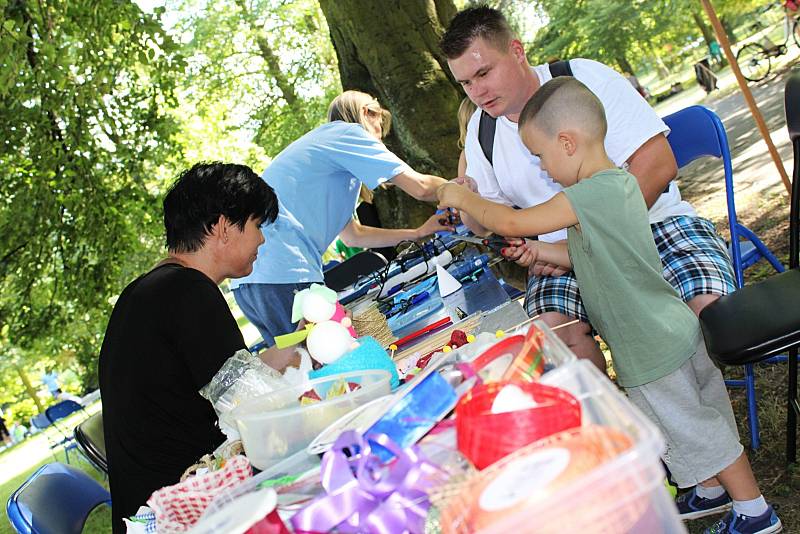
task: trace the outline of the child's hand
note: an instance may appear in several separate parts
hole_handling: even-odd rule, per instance
[[[437,188],[438,208],[459,208],[463,192],[468,191],[467,187],[451,181],[441,185]]]
[[[562,266],[540,261],[536,261],[529,266],[528,272],[529,276],[546,276],[559,277],[569,272],[571,270]]]
[[[450,201],[453,195],[453,191],[451,191],[459,186],[451,182],[446,182],[438,187],[436,192],[439,208],[445,208],[452,207]]]
[[[454,183],[465,186],[468,189],[474,193],[478,193],[478,188],[476,182],[470,177],[465,175],[463,176],[457,177],[450,181]]]

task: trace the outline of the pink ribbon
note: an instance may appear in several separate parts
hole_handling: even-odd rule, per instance
[[[323,455],[321,467],[321,483],[327,493],[318,497],[292,517],[291,522],[296,532],[328,532],[334,528],[343,533],[395,534],[399,533],[420,534],[424,532],[425,519],[430,503],[426,492],[443,473],[439,468],[425,460],[416,445],[403,450],[385,434],[369,434],[369,440],[390,450],[396,457],[391,463],[383,465],[377,456],[373,455],[368,441],[360,434],[354,431],[348,431],[341,434],[331,449]]]

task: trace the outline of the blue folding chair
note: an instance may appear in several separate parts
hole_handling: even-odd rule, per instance
[[[69,463],[69,451],[77,448],[73,433],[68,429],[64,429],[59,426],[57,422],[76,412],[82,411],[88,419],[88,415],[83,406],[72,400],[64,400],[46,408],[44,414],[49,422],[60,432],[61,436],[57,442],[51,444],[51,448],[63,447],[67,463]]]
[[[50,421],[55,424],[55,422],[68,416],[78,411],[82,411],[86,414],[84,407],[77,402],[72,400],[63,400],[53,405],[52,405],[45,409],[45,414]]]
[[[100,484],[83,472],[70,466],[55,462],[44,465],[31,475],[25,483],[12,493],[8,500],[6,510],[12,527],[20,534],[80,534],[91,511],[101,504],[111,505],[111,496]]]
[[[730,153],[725,130],[723,124],[714,112],[702,106],[691,106],[662,118],[671,130],[668,140],[680,169],[693,161],[702,157],[714,157],[722,160],[724,172],[730,233],[729,253],[733,266],[737,289],[744,286],[744,271],[764,257],[778,273],[784,272],[785,268],[781,263],[752,231],[738,222],[735,206],[733,176]],[[726,380],[727,386],[745,387],[748,409],[748,416],[752,448],[757,449],[760,445],[760,434],[756,400],[755,381],[753,364],[746,364],[744,368],[744,380]]]
[[[30,418],[31,427],[43,433],[47,438],[49,447],[53,453],[53,459],[57,461],[55,449],[61,446],[61,444],[64,438],[63,432],[61,438],[55,439],[49,431],[49,430],[52,425],[52,421],[47,417],[45,413],[40,413]],[[68,462],[68,453],[65,451],[66,456]]]

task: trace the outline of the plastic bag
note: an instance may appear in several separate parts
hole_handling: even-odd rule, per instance
[[[242,400],[265,394],[289,385],[282,375],[245,349],[238,351],[226,361],[209,383],[200,390],[200,394],[211,402],[218,416],[220,428],[229,439],[238,439],[238,432],[235,422],[227,417],[230,411],[237,406]]]

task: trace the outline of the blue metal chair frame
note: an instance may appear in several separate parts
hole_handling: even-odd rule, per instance
[[[85,473],[73,467],[57,462],[44,465],[31,475],[25,483],[12,493],[7,502],[6,511],[12,527],[20,534],[80,534],[91,511],[101,504],[111,505],[111,498],[109,492]]]
[[[47,437],[48,445],[52,452],[54,461],[57,461],[56,453],[55,449],[61,445],[61,438],[55,440],[49,431],[49,429],[52,425],[52,421],[47,417],[45,413],[39,413],[30,419],[31,426],[39,430]],[[69,463],[68,454],[65,450],[65,454],[67,457],[67,461]]]
[[[57,424],[57,421],[61,420],[78,411],[82,411],[88,416],[83,406],[72,400],[64,400],[46,408],[44,414],[47,419],[61,434],[61,438],[55,443],[51,444],[51,448],[62,446],[64,450],[67,463],[69,463],[69,451],[77,448],[77,444],[72,433],[68,430],[66,431]]]
[[[785,271],[784,266],[752,231],[738,222],[735,205],[733,175],[730,152],[725,129],[719,117],[712,111],[702,106],[690,106],[663,118],[671,130],[668,140],[680,169],[693,161],[702,157],[713,157],[722,160],[724,170],[728,217],[731,237],[729,247],[737,288],[744,287],[744,270],[764,257],[778,273]],[[752,448],[757,449],[760,445],[760,433],[756,401],[755,378],[752,364],[745,364],[744,369],[744,378],[737,380],[726,380],[726,385],[734,387],[745,387],[748,409],[748,418]],[[764,360],[768,362],[785,360],[785,356]]]

